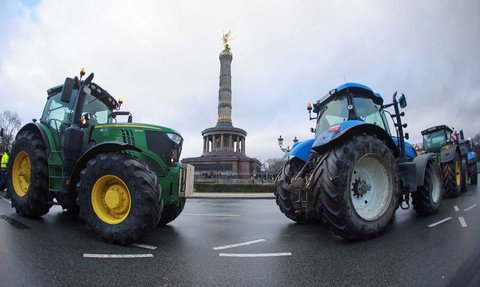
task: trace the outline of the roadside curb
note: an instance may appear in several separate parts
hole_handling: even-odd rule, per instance
[[[275,197],[273,193],[195,193],[191,196],[187,198],[189,199],[274,199]]]

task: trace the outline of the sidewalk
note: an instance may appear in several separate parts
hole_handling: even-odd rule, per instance
[[[194,192],[192,196],[187,198],[198,199],[252,199],[274,199],[275,197],[273,193],[218,193],[210,193],[198,192]]]

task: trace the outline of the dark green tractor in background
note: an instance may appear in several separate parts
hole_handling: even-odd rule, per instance
[[[457,132],[445,125],[439,125],[427,129],[421,132],[423,139],[423,152],[431,153],[435,153],[441,166],[443,183],[445,191],[445,195],[449,197],[457,197],[462,191],[466,191],[468,183],[475,185],[477,184],[477,164],[476,166],[477,157],[476,153],[472,151],[471,142],[464,139],[463,131]]]
[[[117,101],[104,89],[92,82],[93,72],[82,82],[83,69],[79,78],[66,78],[64,85],[57,86],[48,90],[48,99],[40,120],[26,125],[19,131],[13,145],[7,171],[9,176],[7,192],[17,213],[27,217],[39,217],[47,213],[53,204],[59,204],[64,209],[79,213],[80,216],[95,233],[108,242],[124,244],[136,241],[157,225],[164,225],[175,219],[182,212],[187,196],[193,191],[193,167],[179,164],[179,161],[183,140],[179,133],[171,129],[154,125],[132,123],[132,116],[129,112],[119,111],[122,101]],[[117,123],[118,116],[128,116],[127,123]]]

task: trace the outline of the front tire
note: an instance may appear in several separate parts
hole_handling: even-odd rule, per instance
[[[16,210],[17,213],[26,217],[39,217],[47,213],[52,205],[49,198],[48,187],[48,163],[46,153],[46,147],[41,137],[36,133],[29,131],[21,131],[13,145],[11,155],[7,167],[7,173],[8,177],[7,184],[7,192],[11,200],[12,205]]]
[[[160,221],[158,225],[160,226],[164,226],[171,222],[178,217],[183,210],[186,202],[186,198],[179,198],[179,201],[178,205],[174,204],[165,205],[162,213]]]
[[[80,208],[80,216],[95,233],[108,242],[113,243],[126,244],[137,241],[157,224],[163,208],[163,203],[160,190],[157,186],[157,179],[155,174],[143,163],[132,157],[123,154],[113,153],[101,154],[90,160],[80,174],[80,179],[77,184],[78,198],[78,204]]]
[[[276,202],[279,207],[281,212],[290,219],[298,223],[302,224],[306,224],[311,222],[312,220],[308,219],[306,213],[298,211],[295,207],[295,203],[300,200],[297,193],[292,192],[290,188],[291,180],[301,169],[305,163],[297,158],[293,158],[288,160],[282,168],[276,178],[275,185],[275,192]]]
[[[400,195],[398,168],[392,153],[382,141],[371,135],[354,136],[354,137],[328,151],[325,160],[321,161],[318,173],[320,177],[318,181],[320,190],[314,192],[318,194],[317,209],[323,210],[323,215],[331,230],[342,237],[351,240],[363,240],[378,236],[385,230],[392,218],[397,208]]]
[[[440,172],[438,167],[433,160],[429,160],[426,167],[423,186],[418,187],[417,191],[412,194],[412,200],[413,206],[416,212],[421,215],[425,215],[432,214],[436,213],[439,209],[442,199],[442,184]]]
[[[476,162],[474,163],[469,165],[468,171],[469,177],[469,181],[470,185],[477,185],[478,179],[478,173],[477,166]]]
[[[463,178],[462,171],[462,165],[460,156],[457,152],[453,161],[442,164],[442,171],[443,185],[445,189],[444,192],[447,197],[452,198],[459,196],[461,194],[462,176]]]

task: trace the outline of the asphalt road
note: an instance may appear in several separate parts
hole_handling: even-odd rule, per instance
[[[456,199],[444,200],[439,213],[426,217],[417,216],[413,210],[398,210],[390,229],[379,238],[361,242],[348,242],[334,235],[320,225],[297,225],[281,214],[273,199],[189,199],[182,215],[168,226],[157,228],[142,239],[143,246],[126,246],[110,245],[99,240],[78,218],[55,207],[41,219],[34,220],[17,216],[6,200],[0,197],[0,286],[251,286],[480,286],[480,187],[472,187]],[[129,256],[135,258],[111,258],[116,256]]]

